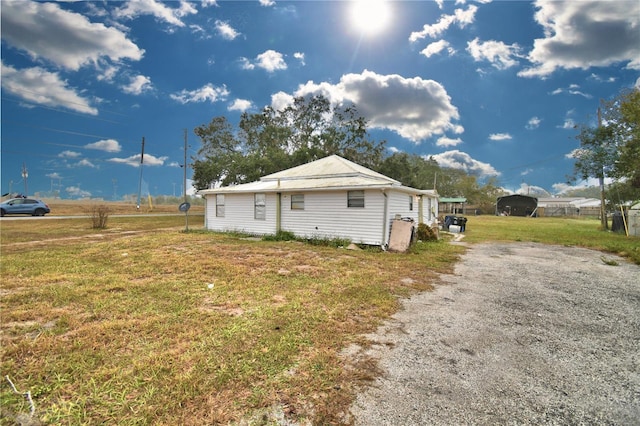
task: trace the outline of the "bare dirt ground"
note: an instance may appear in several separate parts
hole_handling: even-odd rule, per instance
[[[585,249],[529,243],[492,243],[472,245],[456,267],[454,275],[445,275],[435,291],[422,293],[405,301],[404,309],[368,338],[375,343],[370,349],[350,348],[349,356],[371,356],[378,360],[384,374],[360,393],[351,410],[356,425],[386,425],[591,424],[640,425],[640,267],[615,256]]]

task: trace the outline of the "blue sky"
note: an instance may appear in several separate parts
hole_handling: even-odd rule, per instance
[[[513,192],[538,187],[556,195],[567,188],[566,177],[572,173],[571,151],[578,147],[576,124],[595,124],[599,99],[611,99],[623,89],[640,85],[640,1],[415,1],[368,1],[363,9],[356,1],[160,1],[41,2],[4,0],[0,3],[2,48],[2,99],[1,192],[24,192],[23,163],[28,171],[28,193],[44,196],[55,190],[64,198],[94,197],[115,200],[138,192],[141,143],[144,136],[143,191],[155,195],[181,195],[183,178],[184,128],[187,132],[189,158],[196,154],[200,144],[192,129],[222,114],[235,124],[243,111],[258,112],[266,106],[283,107],[297,95],[323,94],[336,103],[353,102],[369,122],[372,137],[387,140],[388,154],[399,151],[434,157],[442,166],[460,168],[481,178],[496,177],[500,185]]]

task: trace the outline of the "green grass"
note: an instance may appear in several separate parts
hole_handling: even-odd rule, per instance
[[[430,289],[440,273],[450,273],[464,247],[443,241],[416,244],[406,255],[375,250],[354,251],[296,241],[262,241],[202,231],[202,217],[189,220],[192,232],[184,233],[184,216],[111,218],[107,230],[92,230],[90,219],[2,221],[1,314],[2,382],[0,386],[0,425],[14,424],[16,414],[29,414],[27,399],[14,393],[3,376],[8,375],[21,392],[31,391],[39,421],[49,424],[195,425],[232,423],[275,424],[274,406],[290,419],[320,424],[341,424],[360,384],[379,373],[374,362],[365,358],[350,360],[339,355],[350,343],[369,344],[363,337],[399,309],[399,298]],[[464,241],[471,243],[490,241],[527,241],[585,247],[621,254],[640,264],[638,239],[599,230],[599,222],[590,220],[480,216],[469,218]]]
[[[398,297],[429,289],[438,272],[448,272],[462,249],[442,241],[426,244],[406,255],[371,251],[353,251],[292,241],[249,241],[236,236],[174,229],[150,232],[136,231],[136,225],[110,222],[122,231],[107,230],[98,237],[86,229],[87,222],[67,222],[67,232],[58,229],[54,238],[45,227],[49,222],[39,222],[41,235],[31,234],[35,242],[3,243],[2,276],[2,376],[8,375],[20,390],[31,390],[38,419],[48,424],[225,424],[254,418],[261,419],[276,405],[292,419],[307,419],[316,424],[340,423],[360,380],[372,377],[376,369],[369,361],[351,365],[338,354],[352,342],[362,342],[362,334],[375,330],[378,324],[399,308]],[[1,424],[12,424],[13,415],[30,411],[25,399],[13,393],[7,382],[0,384],[3,411]],[[16,241],[28,225],[25,221],[2,222],[3,241]],[[160,221],[160,228],[168,225],[160,219],[135,218],[140,221]],[[72,238],[79,227],[83,238]]]
[[[469,216],[464,241],[468,242],[499,241],[525,241],[590,248],[610,253],[618,254],[637,264],[640,264],[640,237],[628,237],[623,233],[615,233],[601,230],[599,221],[591,219],[555,218],[545,218],[482,216]]]

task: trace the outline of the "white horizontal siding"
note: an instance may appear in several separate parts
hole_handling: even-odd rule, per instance
[[[230,194],[228,192],[225,196],[225,217],[216,217],[216,199],[215,194],[207,196],[206,213],[206,225],[209,230],[225,232],[230,231],[235,231],[258,235],[275,234],[276,230],[276,194],[270,193],[266,194],[266,216],[265,220],[258,220],[254,218],[254,194],[248,193]]]
[[[291,210],[291,194],[282,194],[282,218],[281,225],[282,229],[292,232],[298,236],[308,238],[345,238],[357,243],[379,245],[383,244],[383,228],[384,196],[380,190],[366,190],[365,195],[365,208],[347,208],[347,191],[308,192],[304,193],[304,210]]]
[[[418,198],[407,193],[394,191],[390,191],[388,194],[388,219],[394,219],[396,215],[400,215],[403,218],[412,218],[416,223],[418,222],[419,208],[419,203]],[[410,211],[410,198],[413,198],[413,209]]]
[[[297,236],[307,238],[323,238],[327,239],[340,238],[348,239],[355,243],[374,245],[387,245],[392,220],[398,215],[404,218],[409,217],[419,223],[419,198],[414,197],[413,210],[409,209],[409,193],[390,190],[383,193],[381,190],[365,190],[365,208],[347,208],[347,190],[298,192],[304,195],[304,210],[291,209],[291,195],[296,193],[281,193],[281,229],[292,232]],[[237,231],[260,235],[276,234],[276,210],[278,193],[266,193],[266,220],[254,220],[254,193],[225,193],[225,217],[216,217],[215,193],[207,196],[206,213],[206,229],[217,231]],[[436,202],[425,196],[423,209],[425,222],[430,215],[428,206]]]

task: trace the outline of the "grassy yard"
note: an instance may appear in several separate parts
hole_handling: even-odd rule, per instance
[[[0,221],[2,257],[1,320],[2,371],[0,424],[13,424],[17,414],[26,417],[34,407],[34,418],[46,424],[192,425],[237,423],[266,425],[283,416],[316,424],[349,424],[347,410],[360,384],[378,374],[374,363],[368,359],[348,360],[339,354],[352,342],[367,345],[361,334],[370,332],[399,308],[398,298],[430,289],[440,273],[448,273],[465,248],[442,241],[418,244],[409,254],[384,253],[377,250],[357,251],[292,242],[270,242],[202,231],[202,216],[191,218],[189,234],[184,232],[184,216],[110,218],[107,230],[92,231],[90,219]],[[465,241],[512,240],[583,246],[620,253],[640,263],[639,240],[598,231],[598,221],[480,216],[469,218]],[[29,391],[34,404],[12,391],[7,375],[21,393]]]
[[[637,264],[640,264],[640,237],[628,237],[624,234],[601,231],[599,220],[591,219],[557,218],[545,218],[481,216],[469,216],[464,241],[468,242],[499,241],[525,241],[590,248],[609,253],[618,254]]]

